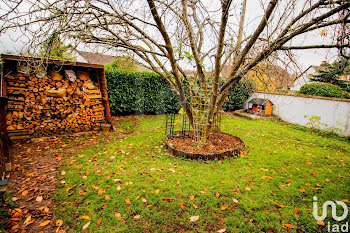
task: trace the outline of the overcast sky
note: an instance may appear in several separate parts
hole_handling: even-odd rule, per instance
[[[336,58],[338,53],[336,49],[315,49],[311,50],[306,50],[295,52],[298,56],[297,61],[304,70],[311,65],[320,65],[324,61],[333,62]],[[25,43],[29,40],[23,36],[22,37],[20,32],[12,31],[8,31],[7,33],[0,36],[0,53],[9,53],[17,54],[23,51]],[[330,38],[320,37],[319,32],[315,32],[312,36],[309,33],[307,37],[298,38],[297,40],[300,41],[299,45],[314,44],[317,42],[317,44],[329,44]],[[256,5],[258,0],[248,0],[247,10],[246,17],[246,25],[254,21],[252,20],[258,16],[256,15],[263,14],[258,9]],[[242,0],[236,0],[235,6],[240,9]],[[254,29],[257,26],[253,25]],[[84,47],[79,49],[84,50]]]

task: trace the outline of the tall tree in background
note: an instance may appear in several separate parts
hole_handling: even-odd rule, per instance
[[[319,82],[330,83],[336,85],[340,87],[345,91],[350,91],[350,82],[342,79],[343,76],[350,75],[350,62],[346,59],[342,59],[344,60],[337,61],[331,64],[326,64],[323,66],[327,69],[321,71],[317,74],[313,75],[313,76],[310,80],[314,82]]]
[[[73,0],[69,1],[59,0],[28,1],[18,0],[7,1],[2,0],[10,13],[1,15],[0,33],[12,28],[21,27],[26,34],[34,33],[36,40],[45,37],[54,30],[67,40],[133,52],[137,56],[151,69],[163,77],[175,94],[179,96],[182,105],[194,129],[195,141],[200,144],[205,144],[207,135],[212,131],[214,119],[221,108],[230,92],[244,75],[262,61],[278,56],[283,52],[288,54],[293,50],[316,48],[339,48],[345,55],[349,49],[348,22],[350,2],[346,0],[297,0],[293,1],[263,0],[255,0],[254,10],[247,7],[247,12],[255,11],[254,19],[246,23],[240,23],[245,18],[240,16],[240,10],[232,0],[201,1],[197,0],[91,0],[87,1]],[[334,40],[332,44],[301,44],[304,40],[300,36],[326,29],[335,33],[334,38],[342,36],[342,40]],[[229,76],[224,82],[220,82],[220,74],[223,67],[229,65],[231,67]],[[184,70],[188,67],[194,67],[197,75],[187,76]]]
[[[53,31],[49,36],[47,39],[42,42],[40,51],[38,55],[42,57],[53,58],[51,59],[71,60],[75,60],[73,56],[71,51],[72,47],[71,45],[65,45],[61,40],[59,34],[55,31]]]

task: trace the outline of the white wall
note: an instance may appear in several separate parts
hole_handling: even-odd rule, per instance
[[[342,101],[319,98],[312,98],[290,95],[259,93],[254,93],[244,105],[245,109],[248,101],[253,98],[260,98],[269,99],[274,105],[273,110],[273,114],[280,117],[283,120],[288,122],[306,126],[309,121],[310,123],[309,116],[319,116],[322,124],[327,124],[320,127],[322,129],[337,128],[341,130],[340,136],[350,136],[350,101]]]

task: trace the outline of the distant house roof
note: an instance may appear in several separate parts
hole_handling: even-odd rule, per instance
[[[185,70],[184,72],[186,76],[192,76],[193,77],[197,75],[197,71],[193,70]]]
[[[317,73],[320,73],[321,71],[325,71],[328,69],[326,67],[322,66],[312,66],[310,67],[314,68]]]
[[[255,98],[251,99],[248,103],[250,103],[258,105],[267,105],[265,104],[269,101],[272,103],[269,99]]]
[[[116,56],[101,54],[89,52],[79,51],[77,51],[88,63],[104,65],[108,64],[114,61],[114,60],[118,58]]]

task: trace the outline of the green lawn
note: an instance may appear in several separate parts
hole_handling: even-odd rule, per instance
[[[72,227],[70,232],[81,232],[84,225],[91,222],[86,229],[91,232],[214,232],[225,228],[229,232],[282,232],[286,230],[301,232],[323,232],[327,228],[318,225],[312,215],[312,197],[317,195],[320,207],[326,200],[334,200],[350,199],[349,159],[350,151],[350,144],[347,140],[335,137],[328,137],[312,134],[304,128],[263,120],[250,120],[224,116],[222,123],[222,131],[241,137],[245,142],[249,153],[236,159],[208,162],[187,160],[173,157],[167,154],[163,146],[165,115],[137,117],[138,125],[128,117],[119,121],[116,127],[126,131],[135,128],[132,133],[121,138],[110,139],[108,144],[100,143],[76,152],[73,156],[67,157],[59,175],[59,181],[55,196],[57,208],[56,214],[64,223]],[[194,222],[189,221],[191,216],[199,216],[199,220]],[[284,224],[292,224],[296,229],[289,229]],[[332,218],[330,213],[325,223]]]

